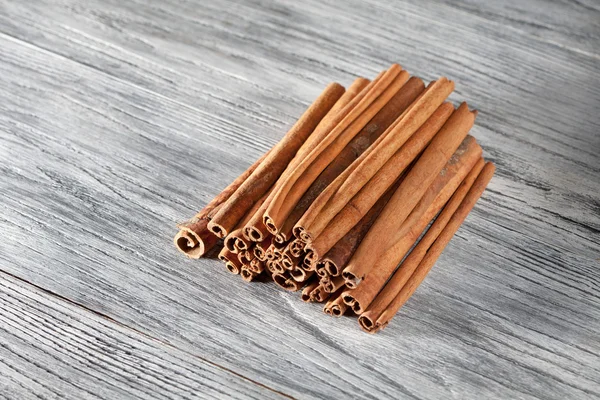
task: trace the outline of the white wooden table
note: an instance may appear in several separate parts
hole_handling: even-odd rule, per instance
[[[492,2],[480,0],[370,1],[162,0],[0,0],[0,398],[297,398],[469,398],[599,399],[600,393],[600,3],[596,0],[511,0]],[[394,61],[428,81],[444,74],[457,82],[452,101],[466,100],[480,112],[473,132],[498,170],[489,188],[424,283],[389,327],[376,336],[363,334],[353,318],[334,319],[271,284],[248,284],[228,274],[217,260],[186,260],[172,245],[175,223],[191,216],[278,139],[330,80],[348,85],[356,75],[373,76]]]

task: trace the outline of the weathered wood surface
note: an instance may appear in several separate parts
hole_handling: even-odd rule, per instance
[[[45,292],[4,273],[0,273],[0,372],[0,396],[21,400],[39,398],[62,398],[71,397],[96,399],[147,398],[163,399],[176,398],[285,398],[285,397],[162,342],[156,340],[81,307]]]
[[[0,268],[159,340],[149,352],[158,352],[159,342],[168,342],[182,353],[195,355],[292,397],[433,398],[600,398],[600,160],[599,4],[593,1],[547,2],[421,1],[413,4],[369,1],[248,2],[172,0],[158,2],[134,1],[0,0],[0,235]],[[423,285],[388,328],[374,337],[361,332],[353,318],[333,319],[268,283],[249,285],[229,275],[216,260],[187,261],[171,245],[175,222],[188,218],[272,144],[331,79],[348,84],[356,74],[371,76],[394,61],[428,80],[443,74],[458,82],[453,101],[467,100],[481,111],[473,132],[499,170],[486,193]],[[0,392],[29,395],[23,382],[33,379],[47,385],[49,378],[23,369]],[[77,399],[99,385],[83,377],[69,395]],[[50,296],[36,296],[37,310],[66,306]],[[13,346],[14,354],[36,354],[35,340]],[[23,329],[40,329],[33,320],[21,322]],[[56,367],[67,379],[77,372]],[[194,382],[212,383],[198,372]],[[91,314],[88,321],[89,325],[103,323]],[[2,286],[14,284],[1,277]]]

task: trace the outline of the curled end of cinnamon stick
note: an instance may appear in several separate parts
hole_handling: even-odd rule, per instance
[[[243,280],[247,282],[251,282],[254,278],[256,275],[254,272],[247,268],[242,268],[240,274]]]
[[[319,282],[317,280],[313,280],[312,283],[307,283],[302,292],[301,297],[302,301],[307,302],[313,301],[313,299],[312,292],[319,286]]]
[[[198,259],[208,251],[218,242],[218,238],[213,235],[207,228],[208,221],[204,220],[199,220],[179,226],[180,230],[174,237],[174,243],[178,250],[190,258]]]
[[[289,278],[285,275],[279,273],[275,273],[272,277],[276,284],[283,288],[284,289],[290,291],[296,291],[300,289],[300,284],[294,280],[290,278]]]
[[[346,309],[343,305],[335,304],[331,306],[331,312],[332,316],[337,317],[341,317],[344,313]]]
[[[258,245],[253,248],[253,252],[256,258],[261,261],[265,261],[266,259],[266,255],[264,249],[259,245]]]
[[[310,295],[311,294],[304,291],[303,291],[301,295],[301,300],[304,302],[310,302],[311,300]]]
[[[287,270],[291,270],[294,268],[294,264],[290,258],[286,255],[283,255],[281,261],[282,266]]]
[[[244,240],[240,238],[236,238],[235,242],[234,240],[234,245],[238,252],[245,251],[247,251],[249,247],[248,248],[248,243]]]
[[[229,261],[225,263],[227,270],[231,273],[236,275],[240,273],[240,271],[239,267],[232,262]]]
[[[289,248],[290,254],[294,256],[295,257],[301,257],[304,251],[305,247],[305,241],[304,243],[301,239],[297,239],[290,243]]]
[[[207,224],[208,228],[213,234],[219,238],[224,238],[226,237],[228,233],[225,228],[218,224],[213,221],[211,221]]]
[[[360,283],[361,279],[354,275],[352,272],[348,271],[343,271],[342,274],[343,279],[344,277],[345,283],[345,284],[348,288],[353,289],[357,287]]]
[[[261,261],[255,258],[256,259],[251,260],[248,267],[253,273],[258,274],[262,273],[264,270],[264,263]]]
[[[320,302],[320,303],[325,301],[330,295],[330,294],[324,291],[322,285],[320,285],[315,288],[311,294],[311,298],[313,301]]]
[[[307,275],[306,271],[301,268],[297,268],[290,270],[290,274],[295,281],[300,282],[305,281],[307,277]]]
[[[307,271],[314,271],[316,268],[317,256],[316,254],[313,250],[307,249],[305,255],[305,256],[302,262],[302,268]]]
[[[326,269],[326,267],[325,262],[321,261],[319,261],[316,265],[315,270],[318,276],[322,278],[327,276],[329,275]]]
[[[297,238],[307,243],[311,241],[312,241],[312,237],[308,231],[303,227],[298,225],[293,228],[293,235]]]
[[[362,330],[368,333],[372,334],[377,332],[378,331],[384,327],[381,327],[373,321],[372,320],[369,316],[365,315],[361,315],[358,319],[359,326],[360,326]]]
[[[280,243],[278,244],[283,244],[287,242],[286,236],[281,233],[277,233],[274,238],[275,242]]]
[[[238,260],[243,264],[248,264],[254,259],[253,254],[253,253],[247,250],[245,250],[238,253]]]
[[[356,300],[351,291],[347,291],[341,294],[342,298],[342,299],[345,304],[352,309],[352,311],[356,313],[358,315],[362,314],[364,310],[362,308],[359,302]]]
[[[324,311],[325,313],[334,317],[340,317],[347,311],[347,307],[338,295],[337,299],[333,294],[334,299],[328,301],[324,307]]]
[[[237,249],[235,245],[236,238],[230,235],[226,237],[223,243],[225,248],[231,252],[236,253],[237,253]]]
[[[244,235],[245,237],[250,240],[254,242],[262,242],[265,238],[265,233],[261,232],[261,230],[254,226],[247,226],[243,229]]]
[[[334,276],[338,276],[340,272],[335,262],[331,261],[333,260],[325,259],[327,260],[323,260],[325,270],[326,270],[329,275]]]
[[[270,216],[266,215],[263,218],[263,222],[265,226],[269,233],[274,234],[272,235],[277,235],[278,231],[273,220]]]

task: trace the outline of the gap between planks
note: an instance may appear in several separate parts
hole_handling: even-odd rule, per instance
[[[4,270],[0,268],[0,279],[14,280],[24,285],[32,287],[34,291],[39,291],[46,295],[54,298],[60,301],[68,303],[76,307],[119,326],[136,333],[161,345],[178,351],[198,359],[206,363],[243,379],[253,384],[277,394],[290,399],[296,399],[292,396],[282,392],[256,381],[226,367],[199,355],[190,352],[180,348],[168,342],[151,335],[136,328],[123,323],[115,319],[108,315],[90,308],[69,298],[30,282],[18,276]]]

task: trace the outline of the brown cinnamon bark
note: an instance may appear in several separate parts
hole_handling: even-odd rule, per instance
[[[359,317],[359,323],[362,329],[368,332],[373,333],[385,327],[401,307],[410,297],[423,280],[463,222],[482,194],[495,172],[494,164],[488,162],[484,167],[475,181],[458,206],[453,202],[454,198],[449,202],[447,212],[445,208],[419,243],[403,263],[403,265],[390,281],[384,290],[397,293],[387,305],[384,301],[376,300],[368,310]],[[388,298],[389,294],[382,292],[382,298]],[[461,196],[457,192],[457,198]]]
[[[180,230],[174,239],[174,243],[179,250],[191,258],[199,258],[212,248],[220,240],[207,227],[209,220],[230,197],[264,160],[271,151],[268,151],[256,161],[245,171],[240,175],[217,196],[191,219],[184,223],[176,225]]]
[[[364,90],[370,83],[367,79],[361,78],[357,78],[344,94],[340,98],[315,129],[298,151],[294,158],[288,165],[276,182],[285,181],[287,177],[304,158],[308,154],[317,146],[327,132],[326,128],[340,120],[350,111],[350,104],[351,104],[364,96]],[[268,235],[268,231],[266,227],[263,223],[263,216],[268,206],[276,195],[273,191],[266,199],[263,204],[246,225],[244,229],[244,234],[247,239],[253,241],[262,241]]]
[[[344,301],[352,308],[355,313],[360,314],[367,308],[392,274],[400,262],[418,239],[421,234],[453,195],[459,186],[471,185],[483,167],[483,161],[480,157],[481,153],[479,146],[475,144],[476,148],[472,153],[476,158],[467,155],[458,170],[453,171],[448,167],[446,175],[439,175],[439,183],[434,182],[410,215],[398,230],[399,236],[381,257],[365,260],[375,265],[362,281],[356,279],[354,275],[343,273],[347,287],[355,289],[345,291],[343,295]]]
[[[333,277],[329,279],[328,279],[324,284],[322,280],[324,291],[328,293],[333,293],[337,291],[339,289],[345,286],[345,280],[340,276],[336,277]]]
[[[237,254],[234,253],[230,251],[226,248],[224,246],[224,249],[223,247],[218,255],[218,258],[222,261],[226,263],[232,259],[237,259]]]
[[[254,255],[252,251],[246,250],[243,251],[238,253],[237,255],[240,262],[240,263],[245,264],[250,264],[250,262],[254,259]]]
[[[322,260],[320,260],[316,263],[315,270],[315,271],[320,278],[330,277],[331,276],[328,272],[325,267],[326,267],[325,263],[322,262]]]
[[[365,236],[377,218],[400,183],[402,179],[398,179],[387,191],[373,206],[357,224],[341,239],[317,262],[316,269],[318,272],[322,267],[330,276],[339,276]]]
[[[378,139],[381,135],[408,107],[424,89],[423,81],[416,77],[411,77],[389,101],[348,144],[319,176],[298,202],[277,234],[280,241],[292,240],[294,226],[321,192],[371,145]]]
[[[296,267],[289,270],[289,271],[292,278],[297,282],[304,282],[314,275],[314,271],[307,271],[301,268]]]
[[[378,80],[374,81],[372,87],[355,107],[349,111],[348,115],[336,125],[332,125],[329,133],[300,163],[276,190],[276,194],[268,206],[263,221],[271,233],[277,233],[291,212],[302,196],[323,170],[327,167],[349,142],[398,91],[408,80],[408,73],[395,64]]]
[[[389,232],[394,232],[395,227],[401,226],[457,149],[466,137],[475,120],[475,113],[469,111],[468,106],[464,102],[452,115],[432,140],[406,176],[381,213],[369,232],[362,241],[361,246],[371,251],[374,256],[378,258],[390,246]],[[369,270],[369,265],[357,266],[352,271],[356,278],[362,279]],[[331,230],[329,226],[324,232],[335,234],[335,230]],[[324,234],[325,240],[329,237]],[[338,228],[334,224],[333,229]]]
[[[275,283],[284,289],[290,291],[297,291],[303,286],[304,282],[298,282],[291,278],[291,275],[287,271],[283,273],[273,273],[273,279]]]
[[[292,254],[290,252],[288,247],[287,247],[283,250],[282,259],[282,263],[284,267],[288,270],[290,270],[301,265],[302,261],[303,261],[301,257],[296,257]]]
[[[329,315],[336,317],[341,317],[345,313],[347,309],[347,305],[342,301],[341,293],[332,294],[330,298],[324,307],[324,312]]]
[[[312,250],[308,249],[305,252],[303,260],[301,267],[307,271],[313,271],[316,269],[316,265],[317,259],[315,254]]]
[[[323,302],[329,298],[330,294],[326,292],[321,284],[319,284],[311,293],[311,301],[316,302]]]
[[[290,241],[288,249],[290,253],[291,254],[296,257],[301,257],[303,256],[306,243],[304,242],[300,239],[296,239],[291,242]]]
[[[227,270],[233,274],[239,274],[242,266],[242,263],[238,260],[237,254],[230,252],[227,248],[223,248],[217,257],[224,262]]]
[[[243,280],[247,282],[250,282],[258,275],[252,271],[249,267],[248,265],[244,265],[241,269],[240,274]]]
[[[260,164],[223,204],[219,211],[214,215],[207,226],[217,237],[224,238],[248,212],[255,202],[263,196],[274,183],[321,120],[344,93],[344,88],[336,82],[329,85],[307,110],[278,144],[274,147]]]
[[[266,261],[266,250],[269,248],[271,244],[272,236],[269,235],[264,241],[255,243],[253,250],[255,257],[261,261]]]
[[[454,84],[445,78],[432,83],[406,112],[392,124],[376,143],[368,149],[348,169],[348,173],[340,175],[313,204],[297,224],[295,229],[303,226],[306,237],[302,239],[309,240],[319,236],[332,220],[365,185],[369,182],[388,161],[407,141],[418,130],[424,125],[439,108],[454,88]]]
[[[271,272],[272,275],[277,274],[280,272],[275,268],[276,266],[276,265],[273,260],[268,260],[268,259],[264,262],[266,269]]]
[[[261,206],[270,193],[274,189],[271,187],[268,192],[261,197],[252,207],[240,222],[237,224],[235,229],[225,237],[224,242],[224,246],[234,253],[238,253],[242,251],[248,250],[252,242],[246,239],[243,233],[243,227],[247,224],[254,214]]]
[[[312,301],[312,297],[311,295],[312,291],[316,289],[319,285],[319,281],[317,280],[313,277],[307,284],[304,288],[302,292],[301,297],[302,301],[307,302]]]
[[[223,248],[217,257],[225,263],[227,270],[233,274],[239,274],[242,266],[242,263],[238,260],[237,254],[230,252],[227,248]]]
[[[334,218],[324,215],[316,220],[314,225],[319,225],[318,232],[322,223],[326,220],[330,220],[329,225],[323,226],[323,230],[309,247],[319,255],[323,255],[353,227],[368,211],[378,199],[391,185],[401,173],[405,172],[409,165],[428,144],[432,137],[436,137],[438,132],[442,132],[453,109],[451,105],[446,103],[441,105],[417,132],[385,164],[381,170],[362,188]],[[419,187],[419,197],[430,183],[426,183],[423,187]],[[403,205],[401,212],[407,214],[412,210]],[[443,166],[430,172],[433,176],[437,175]],[[414,174],[414,166],[407,174]],[[441,162],[445,163],[447,159],[442,158]]]
[[[258,259],[254,258],[250,262],[248,266],[248,270],[249,268],[253,273],[257,275],[263,272],[265,268],[264,263]]]
[[[233,261],[229,261],[225,263],[226,268],[230,273],[235,274],[239,274],[241,269],[241,264],[238,263],[240,262]]]
[[[360,245],[344,270],[343,275],[347,282],[349,287],[355,287],[369,272],[383,254],[387,250],[407,234],[437,197],[438,199],[438,209],[429,211],[437,213],[476,163],[481,158],[482,150],[472,136],[467,136],[443,168],[438,173],[431,184],[426,188],[418,202],[407,218],[397,226],[375,224]],[[421,234],[421,228],[417,234]],[[442,199],[438,198],[442,194]]]

